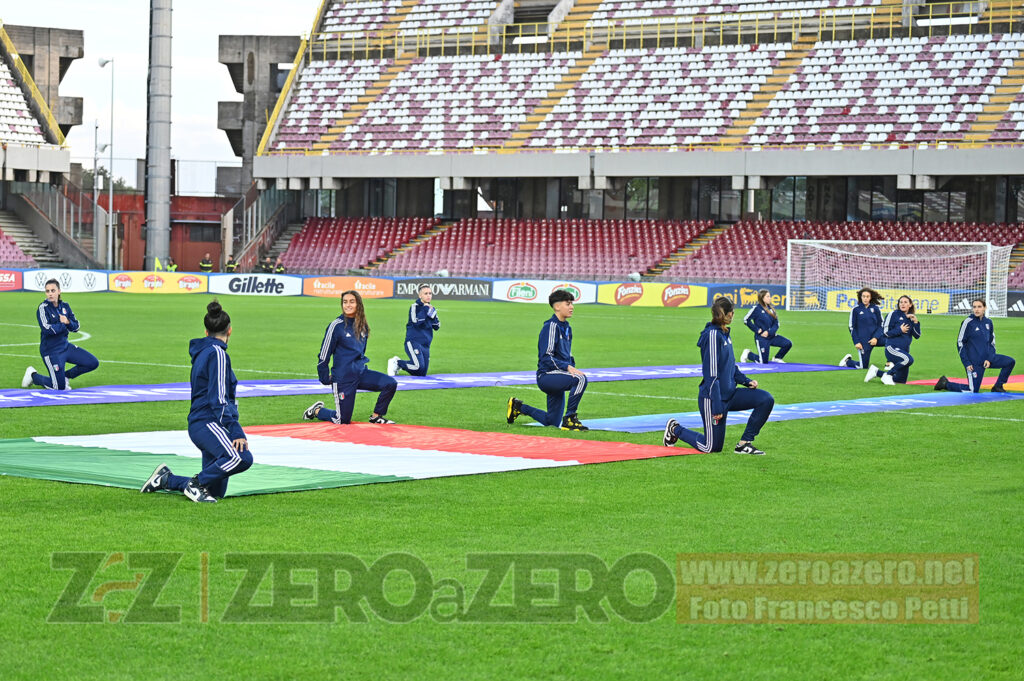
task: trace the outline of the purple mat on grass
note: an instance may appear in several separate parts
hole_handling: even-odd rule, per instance
[[[191,399],[189,383],[168,383],[170,384],[100,386],[77,388],[70,391],[57,391],[38,389],[12,389],[0,390],[0,408],[168,401]],[[511,371],[464,374],[442,374],[424,377],[398,376],[399,390],[415,390],[533,385],[536,377],[535,371]],[[684,365],[593,369],[585,369],[588,380],[594,382],[640,380],[699,377],[702,373],[700,365]],[[325,395],[329,390],[316,380],[246,380],[238,382],[237,397],[258,397],[292,395]],[[744,363],[741,367],[745,374],[787,373],[818,371],[842,371],[847,369],[831,365],[795,364],[773,364],[764,365]]]

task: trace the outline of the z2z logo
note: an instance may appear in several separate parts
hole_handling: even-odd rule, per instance
[[[180,622],[182,608],[178,605],[158,605],[157,600],[173,574],[183,554],[167,552],[58,552],[51,555],[51,567],[56,570],[73,570],[72,575],[46,620],[52,623],[157,623]]]

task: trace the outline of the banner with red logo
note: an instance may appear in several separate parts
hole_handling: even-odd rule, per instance
[[[620,283],[599,285],[598,302],[605,304],[644,307],[703,307],[708,305],[708,287],[685,284],[673,284],[638,282]]]
[[[168,272],[111,272],[109,276],[109,290],[130,293],[159,293],[163,294],[180,293],[208,293],[208,276],[199,274]]]
[[[392,298],[394,293],[394,281],[389,279],[367,277],[335,276],[312,276],[304,278],[303,287],[303,294],[309,296],[340,298],[343,291],[353,290],[359,293],[362,298]]]
[[[20,290],[22,287],[22,273],[19,271],[0,269],[0,291],[11,291]]]

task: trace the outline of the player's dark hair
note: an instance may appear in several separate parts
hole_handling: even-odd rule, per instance
[[[231,323],[230,316],[224,311],[219,302],[215,299],[207,305],[207,313],[204,318],[204,325],[209,335],[215,336],[224,335]]]
[[[869,304],[877,305],[884,301],[884,297],[875,290],[865,287],[859,290],[858,290],[856,295],[858,304],[860,302],[864,292],[868,292],[870,295],[870,299]]]
[[[340,301],[343,302],[345,296],[350,295],[354,296],[356,303],[356,308],[353,319],[354,327],[357,337],[368,338],[370,331],[366,318],[363,301],[361,296],[356,290],[347,290],[342,293]]]
[[[428,289],[432,290],[432,286],[429,284],[424,283],[419,285],[417,289],[417,294],[425,289]]]
[[[549,294],[549,304],[552,308],[557,302],[574,302],[575,299],[573,294],[567,290],[563,289],[558,289]]]
[[[770,300],[770,291],[767,289],[761,289],[758,291],[757,300],[758,304],[764,308],[773,318],[777,318],[777,314]]]
[[[51,278],[45,282],[44,287],[44,292],[47,285],[54,284],[59,292],[62,290],[59,282],[56,278]],[[62,299],[59,293],[58,297],[58,303],[62,302]]]
[[[987,304],[985,300],[981,298],[976,298],[972,300],[972,305],[973,307],[973,303],[977,302],[981,303],[987,310]]]
[[[729,298],[723,297],[719,297],[714,300],[712,307],[712,323],[724,330],[727,328],[726,315],[734,310],[733,303]]]
[[[899,302],[905,298],[911,303],[907,312],[909,314],[915,314],[915,306],[913,302],[913,299],[906,295],[901,295],[897,301],[897,310],[899,307]]]

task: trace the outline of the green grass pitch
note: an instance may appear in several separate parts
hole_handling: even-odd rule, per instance
[[[230,678],[595,679],[1019,679],[1024,677],[1020,622],[1024,607],[1024,468],[1020,448],[1024,403],[1016,402],[769,423],[757,441],[768,457],[715,454],[239,498],[205,508],[176,496],[4,477],[0,481],[3,592],[0,598],[0,679],[156,679],[196,675]],[[417,555],[437,579],[456,578],[472,593],[482,576],[466,568],[466,554],[486,552],[591,553],[610,564],[632,552],[650,552],[671,565],[677,553],[724,552],[974,552],[980,555],[980,624],[678,624],[673,607],[652,622],[592,621],[581,609],[575,622],[444,623],[426,614],[411,622],[352,622],[340,612],[333,623],[231,623],[221,617],[243,577],[225,569],[224,555],[235,552],[348,553],[370,563],[391,552]],[[76,386],[188,381],[188,339],[201,335],[206,296],[137,296],[108,293],[66,295],[90,338],[82,344],[101,360],[100,370],[76,380]],[[171,623],[56,624],[46,620],[72,573],[51,568],[52,552],[179,552],[183,556],[157,603],[181,605],[180,621]],[[339,310],[337,299],[222,297],[235,331],[228,347],[238,378],[313,378],[322,331]],[[638,309],[588,305],[576,309],[574,353],[581,368],[698,363],[695,340],[710,312],[706,309]],[[442,326],[432,349],[431,373],[533,369],[539,325],[551,313],[546,306],[437,300]],[[552,436],[624,441],[657,444],[661,434],[573,433],[504,424],[504,402],[511,393],[539,405],[543,394],[529,387],[398,392],[389,416],[403,423]],[[0,438],[185,428],[187,402],[0,409]],[[581,405],[581,418],[694,410],[697,379],[592,383]],[[863,384],[861,371],[764,376],[760,382],[780,404],[923,392],[930,387]],[[27,364],[40,366],[33,312],[41,293],[0,294],[0,386],[16,387]],[[790,361],[833,364],[850,349],[844,314],[782,312],[782,333],[795,341]],[[923,338],[914,342],[911,379],[962,374],[954,344],[960,317],[922,316]],[[401,353],[406,301],[368,301],[370,367],[382,371],[389,356]],[[297,422],[310,397],[244,398],[240,403],[242,425]],[[1024,319],[996,319],[998,350],[1024,361]],[[200,554],[209,554],[208,622],[201,621]],[[135,571],[114,565],[92,580],[133,579]],[[130,606],[135,592],[107,594],[105,607]],[[733,331],[737,351],[752,340],[738,319]],[[355,417],[368,418],[374,397],[360,395]],[[649,586],[639,577],[626,587],[640,601]],[[396,600],[412,588],[398,576],[392,585]],[[741,425],[731,425],[725,443],[739,439]]]

